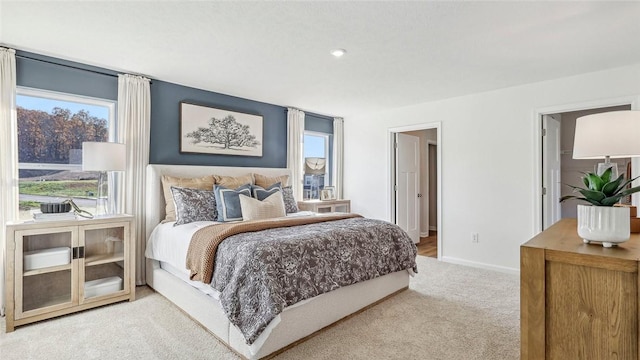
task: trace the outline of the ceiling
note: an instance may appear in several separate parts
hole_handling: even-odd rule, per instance
[[[446,98],[633,64],[640,63],[640,2],[345,2],[149,2],[93,2],[12,1],[0,0],[0,44],[20,49],[126,72],[143,74],[151,78],[284,106],[293,106],[316,113],[346,117]],[[328,53],[335,48],[345,48],[348,54],[338,60]]]

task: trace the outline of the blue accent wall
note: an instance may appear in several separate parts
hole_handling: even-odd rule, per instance
[[[149,162],[153,164],[175,164],[285,168],[287,160],[287,107],[279,106],[165,82],[152,79],[151,92],[150,155]],[[183,101],[196,104],[261,115],[263,119],[263,157],[251,157],[227,155],[180,153],[180,103]],[[17,85],[21,86],[86,96],[117,101],[118,81],[116,71],[18,50],[16,56]],[[305,130],[333,134],[333,118],[306,112],[305,121]],[[332,136],[330,142],[330,153],[332,150]]]
[[[116,72],[83,64],[22,51],[16,51],[16,81],[18,86],[28,87],[92,97],[117,101],[118,81]],[[69,65],[79,69],[59,65]],[[90,71],[97,71],[105,74],[95,73]],[[25,57],[33,58],[38,60],[29,59]],[[80,69],[90,70],[85,71]]]
[[[278,106],[198,89],[157,80],[153,80],[151,87],[151,120],[150,163],[159,164],[179,164],[254,167],[266,167],[285,168],[287,160],[287,107]],[[180,122],[180,103],[183,101],[195,104],[260,115],[263,117],[263,157],[258,157],[206,154],[180,153]]]

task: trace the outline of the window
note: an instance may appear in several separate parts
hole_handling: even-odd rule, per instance
[[[19,215],[21,219],[29,219],[33,209],[39,209],[40,203],[47,202],[58,202],[71,198],[83,209],[93,213],[95,209],[98,172],[82,172],[82,141],[115,141],[115,102],[111,101],[61,93],[18,87],[16,97],[18,138]]]
[[[329,142],[330,144],[330,134],[317,132],[305,131],[304,138],[304,167],[305,171],[304,178],[304,188],[303,195],[304,199],[319,199],[320,190],[326,185],[331,185],[331,181],[329,175],[331,166],[330,151]]]

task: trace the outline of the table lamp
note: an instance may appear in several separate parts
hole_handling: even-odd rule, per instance
[[[109,142],[83,142],[82,153],[82,171],[99,171],[98,186],[98,190],[96,200],[96,215],[106,215],[115,213],[115,201],[108,201],[109,192],[108,185],[108,171],[124,171],[126,168],[126,148],[125,144]]]

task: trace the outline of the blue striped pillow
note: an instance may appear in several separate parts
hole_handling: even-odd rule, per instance
[[[239,197],[241,194],[246,196],[251,197],[251,184],[246,184],[234,189],[229,189],[223,186],[218,185],[214,185],[214,191],[218,216],[218,221],[223,222],[243,220]]]

